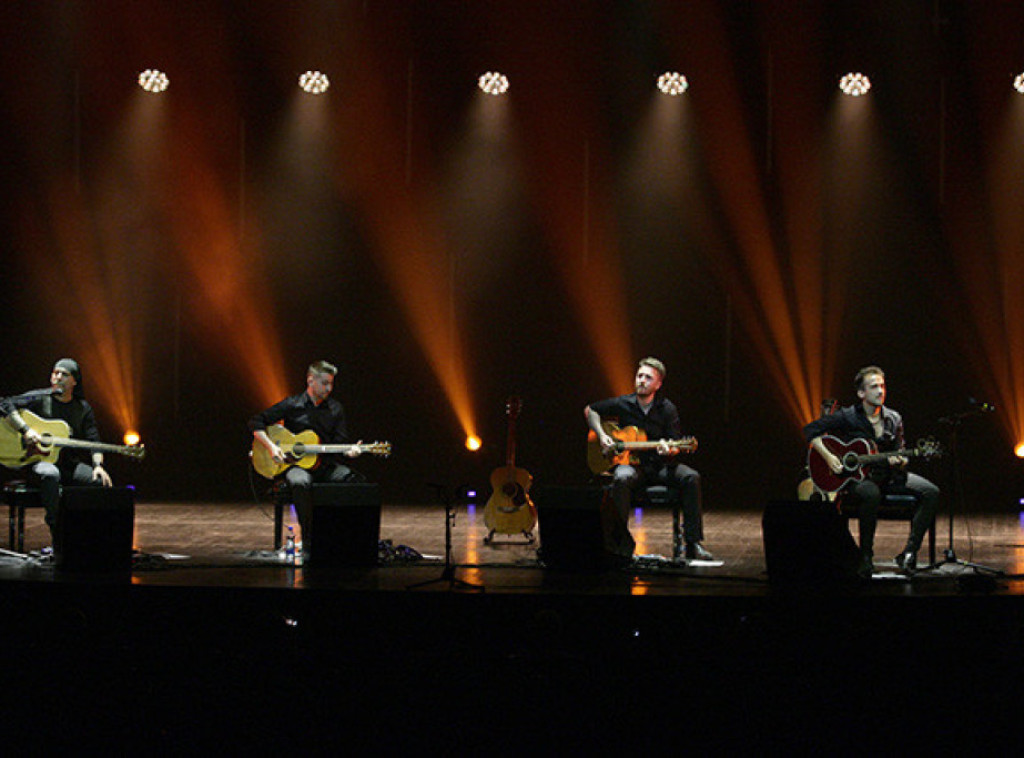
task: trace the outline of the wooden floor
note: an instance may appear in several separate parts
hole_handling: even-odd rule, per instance
[[[445,553],[445,513],[442,507],[415,505],[387,505],[382,509],[380,538],[397,546],[408,546],[424,557],[420,561],[395,561],[373,569],[322,571],[286,567],[273,549],[273,507],[253,504],[137,503],[134,546],[147,559],[137,563],[131,579],[137,585],[302,587],[312,586],[364,590],[398,590],[442,575]],[[497,535],[488,545],[481,511],[473,506],[456,507],[451,527],[452,555],[455,577],[493,592],[515,593],[560,592],[690,595],[743,595],[768,593],[771,589],[765,563],[760,511],[706,513],[706,545],[717,559],[710,565],[673,561],[671,517],[668,511],[636,509],[631,524],[639,556],[633,568],[597,574],[546,570],[538,560],[537,545],[543,543],[543,528],[535,530],[536,541],[530,545],[522,536]],[[956,518],[954,528],[956,558],[1005,575],[984,589],[992,593],[1024,594],[1024,527],[1018,514],[1005,513]],[[861,590],[892,594],[959,594],[977,570],[957,564],[945,564],[909,579],[896,570],[893,559],[905,541],[907,526],[899,522],[881,522],[876,537],[876,570],[873,582]],[[13,578],[61,581],[60,573],[34,562],[0,557],[0,580]],[[27,520],[25,551],[36,551],[49,544],[49,533],[38,511],[29,510]],[[949,519],[940,519],[936,542],[940,562],[949,543]],[[426,591],[453,589],[449,581],[425,586]],[[289,509],[285,520],[299,529]],[[920,554],[922,566],[928,565],[926,548]]]

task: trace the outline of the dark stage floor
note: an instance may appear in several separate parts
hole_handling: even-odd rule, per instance
[[[708,513],[706,543],[722,564],[688,567],[653,558],[634,570],[576,571],[543,569],[530,545],[484,545],[482,515],[460,507],[452,530],[457,576],[485,590],[450,592],[447,580],[410,591],[409,585],[441,577],[446,522],[441,507],[386,505],[379,536],[414,548],[429,558],[414,565],[322,570],[282,566],[272,552],[272,508],[241,504],[138,504],[135,544],[148,557],[127,578],[65,572],[8,557],[0,568],[7,687],[2,698],[6,745],[43,751],[63,747],[156,753],[299,749],[315,753],[418,751],[441,754],[660,749],[855,754],[929,748],[983,752],[1010,729],[1024,686],[1024,608],[1021,604],[1022,527],[1017,514],[978,515],[956,520],[956,554],[1012,575],[992,581],[960,578],[976,572],[949,565],[907,580],[882,559],[902,547],[905,524],[882,523],[878,538],[878,577],[867,585],[772,588],[766,576],[759,512]],[[641,513],[634,527],[641,554],[671,555],[670,515]],[[40,548],[46,540],[39,514],[30,513],[27,548]],[[939,533],[940,554],[948,539],[944,521]]]

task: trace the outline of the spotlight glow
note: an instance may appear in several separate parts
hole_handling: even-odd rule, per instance
[[[860,73],[849,73],[840,79],[839,88],[844,94],[856,97],[866,94],[871,88],[871,83],[868,77]]]
[[[685,76],[677,72],[665,72],[658,78],[657,83],[658,89],[664,93],[673,96],[677,96],[685,92],[688,88],[688,81]]]
[[[127,430],[123,435],[124,444],[130,446],[134,446],[139,444],[141,440],[139,433],[133,430]]]
[[[1016,447],[1014,452],[1017,457],[1024,459],[1024,442],[1020,442]]]
[[[1014,87],[1019,93],[1024,94],[1024,72],[1020,73],[1022,74],[1018,74],[1014,81]]]
[[[141,87],[148,92],[157,93],[165,91],[169,85],[169,80],[166,74],[156,69],[147,69],[139,74],[138,82]]]
[[[483,92],[497,96],[505,93],[509,88],[509,81],[506,76],[498,72],[487,72],[479,77],[478,85]]]
[[[299,87],[310,94],[322,94],[329,88],[330,84],[328,77],[322,72],[309,70],[302,74],[299,79]]]
[[[471,451],[477,451],[481,448],[482,444],[482,440],[478,437],[474,435],[471,435],[466,438],[465,445],[466,448]]]

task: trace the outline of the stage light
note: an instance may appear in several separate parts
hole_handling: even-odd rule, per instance
[[[509,79],[504,75],[497,72],[487,72],[479,77],[478,85],[483,92],[497,96],[505,93],[509,88]]]
[[[478,437],[474,435],[469,435],[466,439],[465,446],[468,450],[473,451],[477,451],[481,448],[482,444],[482,440]]]
[[[1020,442],[1016,447],[1014,451],[1016,456],[1019,458],[1024,458],[1024,442]]]
[[[871,83],[868,77],[860,73],[849,73],[840,79],[839,88],[843,93],[852,96],[860,96],[865,94],[871,89]]]
[[[1014,81],[1014,87],[1019,93],[1024,94],[1024,72],[1020,73],[1022,74],[1018,74]]]
[[[669,95],[677,96],[685,92],[688,88],[688,81],[685,76],[677,72],[665,72],[658,78],[657,83],[658,89],[662,92]]]
[[[124,433],[123,441],[126,446],[134,446],[139,444],[141,440],[139,433],[133,430],[129,430]]]
[[[305,91],[311,94],[322,94],[329,88],[330,84],[328,77],[324,73],[317,71],[307,71],[299,77],[299,86]]]
[[[148,69],[140,73],[138,80],[140,87],[149,92],[156,93],[162,92],[168,88],[169,84],[169,80],[166,74],[156,69]]]

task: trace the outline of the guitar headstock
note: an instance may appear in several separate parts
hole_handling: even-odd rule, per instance
[[[123,447],[121,452],[128,457],[141,460],[145,457],[145,447],[142,443],[137,445],[131,445]]]
[[[515,419],[520,415],[522,408],[522,399],[517,396],[510,396],[506,402],[506,413],[509,418]]]
[[[943,453],[941,444],[932,437],[919,439],[914,449],[915,456],[926,458],[940,457]]]
[[[691,436],[683,438],[678,441],[682,444],[676,445],[681,452],[692,453],[696,451],[698,447],[698,441],[696,437]]]
[[[389,457],[392,451],[392,444],[389,442],[375,442],[371,444],[362,446],[362,450],[368,453],[385,457]]]

